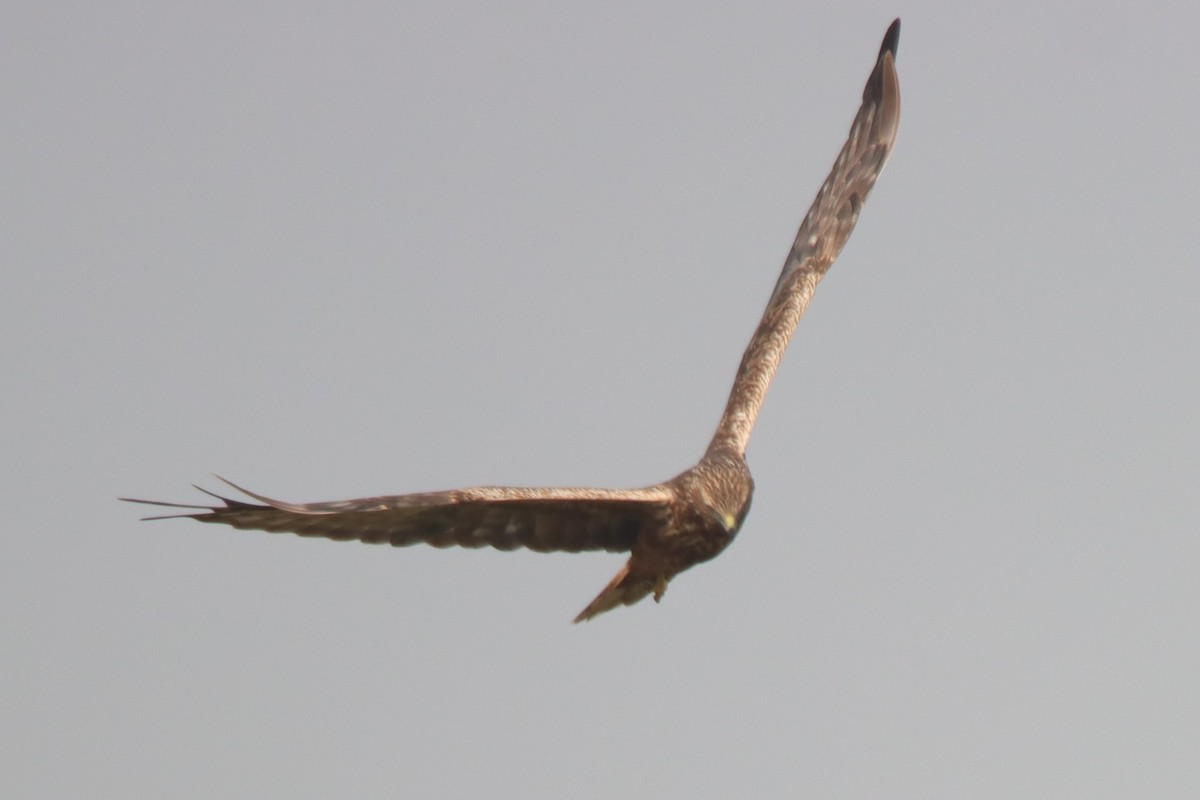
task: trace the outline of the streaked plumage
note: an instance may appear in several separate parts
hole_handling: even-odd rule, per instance
[[[742,359],[724,414],[702,460],[695,466],[666,482],[639,489],[528,488],[487,487],[306,504],[285,503],[230,485],[258,502],[249,503],[213,494],[223,504],[208,506],[125,499],[160,506],[200,510],[176,515],[248,529],[403,546],[420,542],[435,546],[490,547],[503,550],[631,552],[630,558],[608,585],[574,620],[582,621],[617,606],[635,603],[653,592],[657,601],[674,575],[717,555],[733,540],[748,512],[754,485],[743,454],[761,404],[786,347],[817,286],[849,237],[864,203],[893,146],[899,118],[899,86],[894,62],[900,25],[897,19],[887,31],[847,141],[803,222],[763,316]]]

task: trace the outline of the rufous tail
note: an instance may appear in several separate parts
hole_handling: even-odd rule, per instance
[[[578,614],[572,622],[577,623],[587,620],[621,605],[633,605],[655,591],[655,582],[642,577],[630,576],[630,562],[627,562],[614,576],[608,584],[585,609]]]

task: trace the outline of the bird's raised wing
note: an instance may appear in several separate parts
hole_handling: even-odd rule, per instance
[[[170,508],[197,509],[197,513],[180,513],[145,518],[189,517],[204,522],[224,523],[236,528],[292,533],[303,536],[405,546],[422,542],[438,547],[491,547],[502,550],[524,548],[539,552],[628,551],[644,525],[661,525],[674,494],[663,484],[631,490],[601,489],[480,487],[467,489],[294,505],[257,494],[230,483],[233,488],[260,502],[250,503],[204,491],[221,501],[221,506],[194,505],[121,498],[128,501]]]
[[[885,34],[874,69],[863,90],[862,103],[834,165],[802,223],[760,323],[745,352],[724,413],[710,447],[743,453],[767,390],[798,321],[806,309],[817,284],[835,260],[855,226],[860,211],[891,152],[898,127],[900,106],[899,85],[895,65],[900,23],[896,19]]]

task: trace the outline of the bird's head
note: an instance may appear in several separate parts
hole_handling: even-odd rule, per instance
[[[708,456],[692,470],[690,488],[699,507],[731,535],[739,530],[749,510],[753,487],[753,480],[743,458],[733,455],[718,454]]]

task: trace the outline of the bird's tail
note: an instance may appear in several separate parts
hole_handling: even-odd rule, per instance
[[[621,605],[631,605],[638,602],[656,590],[656,582],[649,578],[630,574],[630,562],[627,562],[616,574],[609,583],[584,610],[572,621],[576,623],[587,620]],[[661,596],[661,591],[657,591],[656,598]],[[662,583],[665,589],[665,579]]]

